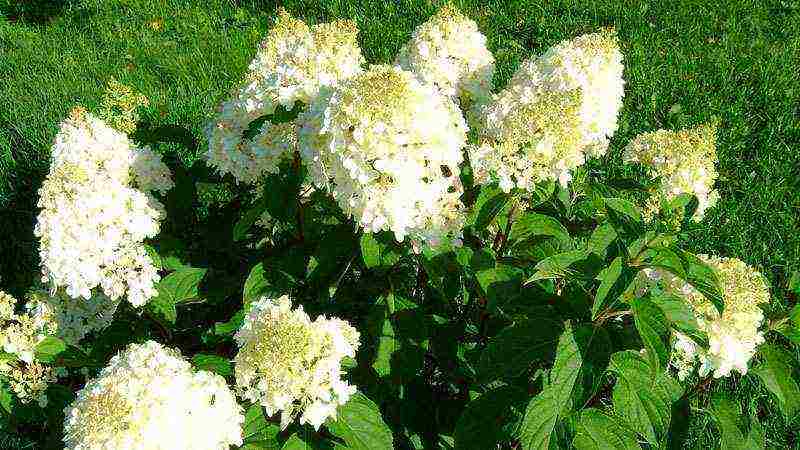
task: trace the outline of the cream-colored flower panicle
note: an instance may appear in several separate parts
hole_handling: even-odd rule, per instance
[[[479,144],[471,147],[469,153],[476,181],[481,184],[497,180],[503,190],[507,192],[514,188],[529,190],[537,183],[546,180],[557,180],[564,186],[571,180],[571,171],[584,164],[587,157],[600,156],[606,152],[610,138],[617,129],[617,116],[622,104],[624,89],[622,57],[614,30],[606,30],[559,43],[540,57],[526,60],[511,79],[508,86],[487,104],[478,106],[471,114],[479,133]]]
[[[141,149],[133,145],[126,135],[109,127],[102,121],[77,107],[63,123],[53,145],[50,171],[40,191],[38,205],[41,209],[34,232],[40,239],[40,253],[44,281],[51,283],[54,288],[63,288],[70,297],[92,298],[92,289],[99,288],[114,301],[124,295],[135,306],[143,305],[156,294],[154,285],[159,279],[156,267],[146,251],[142,241],[157,235],[164,212],[163,206],[148,190],[163,192],[172,187],[171,174],[158,156],[147,148]]]
[[[31,318],[41,327],[48,327],[49,333],[72,345],[78,344],[87,334],[104,329],[111,323],[121,299],[113,300],[101,292],[92,292],[90,299],[78,298],[73,298],[65,294],[62,289],[52,293],[40,288],[29,293],[26,308]]]
[[[335,418],[337,406],[345,404],[356,389],[342,379],[341,363],[344,357],[354,358],[359,345],[359,333],[346,322],[336,318],[317,317],[313,322],[300,306],[294,310],[288,296],[277,299],[262,298],[252,304],[249,312],[235,338],[239,346],[239,351],[235,359],[236,382],[241,395],[248,400],[262,405],[270,416],[281,410],[281,425],[284,429],[298,414],[300,423],[308,423],[318,429],[328,417]]]
[[[217,117],[206,129],[209,146],[207,156],[209,163],[223,174],[230,173],[238,182],[253,183],[265,175],[277,172],[280,161],[296,150],[296,130],[292,123],[277,125],[266,123],[253,139],[245,139],[244,135],[255,119],[274,113],[279,105],[291,110],[297,102],[308,104],[318,95],[320,89],[332,86],[362,71],[364,60],[357,42],[357,29],[354,22],[342,20],[310,27],[281,9],[276,24],[262,43],[243,82],[219,108]]]
[[[463,189],[459,177],[459,164],[463,158],[462,150],[466,141],[466,124],[456,105],[430,85],[420,83],[411,73],[396,67],[374,66],[369,70],[349,80],[333,91],[319,97],[304,116],[300,137],[301,154],[316,186],[328,189],[345,213],[353,216],[368,233],[391,229],[399,242],[409,237],[414,245],[425,243],[435,246],[444,240],[459,241],[464,220],[464,208],[460,200]]]
[[[17,398],[24,404],[34,400],[42,407],[47,406],[47,399],[46,392],[48,385],[56,381],[58,377],[65,375],[64,369],[50,367],[35,360],[35,350],[37,345],[55,330],[55,325],[51,318],[27,314],[16,314],[15,309],[17,300],[12,296],[0,290],[0,349],[8,355],[0,359],[0,377],[6,381]]]
[[[625,148],[623,156],[625,161],[639,163],[649,168],[652,175],[660,179],[659,194],[667,200],[671,200],[682,194],[695,194],[699,203],[693,219],[701,220],[707,210],[715,205],[719,198],[719,194],[713,187],[718,176],[715,166],[717,161],[716,148],[717,127],[713,124],[705,124],[693,128],[677,131],[660,130],[639,135]],[[647,212],[651,217],[660,202],[654,201]]]
[[[396,64],[406,70],[413,72],[425,83],[433,84],[446,96],[460,100],[460,104],[466,108],[474,104],[487,102],[491,95],[492,79],[494,71],[494,59],[486,44],[486,38],[479,30],[476,23],[462,14],[451,5],[444,7],[429,20],[416,28],[410,40],[400,51],[396,59]]]
[[[700,255],[703,260],[716,271],[724,294],[724,308],[722,314],[696,289],[682,280],[668,273],[661,271],[649,271],[650,281],[668,292],[684,296],[695,312],[700,330],[708,334],[709,348],[703,348],[688,337],[678,332],[675,337],[673,357],[673,364],[678,370],[679,377],[683,379],[699,365],[699,375],[703,377],[712,372],[715,378],[726,377],[734,370],[742,374],[747,374],[749,361],[755,353],[757,346],[764,342],[763,333],[759,330],[764,318],[763,312],[758,305],[768,303],[770,297],[768,283],[763,275],[740,260],[733,258],[724,258]]]
[[[141,344],[132,344],[111,359],[108,365],[78,393],[77,397],[65,411],[65,449],[73,450],[228,450],[231,445],[241,445],[243,416],[241,408],[222,377],[205,371],[194,372],[188,362],[182,358],[179,352],[152,341]]]

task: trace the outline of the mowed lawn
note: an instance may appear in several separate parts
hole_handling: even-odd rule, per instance
[[[676,129],[718,118],[721,124],[718,146],[721,202],[684,236],[690,250],[737,257],[762,269],[773,285],[773,301],[766,314],[777,314],[798,300],[786,292],[790,276],[800,267],[800,0],[553,1],[472,1],[453,1],[480,26],[496,59],[495,88],[502,87],[522,60],[564,39],[611,25],[617,29],[625,58],[626,95],[619,128],[604,164],[618,167],[620,150],[637,133],[662,128]],[[270,26],[278,2],[293,14],[313,23],[344,17],[357,21],[363,52],[369,63],[389,63],[414,29],[441,5],[441,1],[342,0],[292,1],[179,0],[0,0],[0,288],[20,295],[38,276],[37,248],[33,233],[38,189],[47,170],[50,143],[66,113],[78,103],[91,109],[98,104],[106,82],[112,77],[148,96],[150,102],[141,119],[152,125],[176,124],[191,129],[202,143],[202,129],[213,108],[244,73],[258,43]],[[725,388],[744,400],[765,426],[769,448],[800,448],[800,419],[788,424],[762,389],[737,379],[715,383],[708,393]],[[715,429],[701,402],[694,407],[689,448],[715,448]],[[198,155],[182,154],[189,161]]]

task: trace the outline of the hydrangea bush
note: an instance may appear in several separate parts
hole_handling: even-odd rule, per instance
[[[448,5],[417,29],[390,65],[368,65],[359,50],[355,23],[344,20],[310,26],[281,10],[240,83],[225,97],[200,137],[180,127],[137,126],[137,108],[147,100],[113,80],[98,112],[77,107],[62,123],[53,145],[50,171],[41,189],[35,234],[40,239],[41,281],[21,300],[0,291],[0,406],[3,428],[16,434],[20,448],[64,448],[73,450],[306,449],[592,449],[681,448],[688,415],[707,415],[724,448],[763,448],[767,443],[756,416],[740,422],[741,404],[709,392],[723,378],[760,383],[788,421],[800,410],[793,345],[800,345],[800,310],[765,313],[771,286],[755,266],[723,255],[695,255],[685,250],[685,225],[701,219],[717,200],[717,122],[682,130],[653,130],[616,149],[610,145],[624,103],[624,44],[611,28],[564,41],[522,62],[506,86],[493,90],[494,59],[476,23]],[[627,167],[622,178],[607,168],[612,157]],[[187,161],[174,157],[175,145],[200,158]]]

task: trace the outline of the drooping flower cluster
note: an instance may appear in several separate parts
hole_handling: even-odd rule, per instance
[[[734,370],[746,375],[748,368],[748,363],[755,353],[757,346],[764,342],[763,332],[758,331],[765,317],[759,305],[768,302],[770,297],[768,283],[763,275],[738,259],[699,255],[703,260],[716,271],[724,294],[724,308],[721,315],[712,303],[691,285],[668,273],[659,270],[648,272],[650,283],[655,283],[665,291],[685,297],[695,312],[699,329],[708,334],[709,348],[703,348],[689,337],[677,332],[674,343],[673,364],[678,370],[679,377],[683,379],[699,364],[699,374],[702,378],[712,371],[715,378],[726,377]]]
[[[92,290],[99,287],[109,297],[115,300],[125,295],[132,305],[141,306],[156,293],[154,285],[159,279],[157,270],[142,244],[143,240],[157,235],[160,221],[164,215],[163,205],[146,191],[153,190],[164,192],[172,186],[169,170],[155,153],[146,148],[140,149],[133,145],[126,135],[109,127],[102,121],[77,107],[62,124],[53,144],[50,171],[40,190],[38,205],[41,209],[34,232],[40,239],[40,255],[42,263],[43,280],[58,288],[63,288],[70,297],[92,298]]]
[[[528,190],[540,181],[555,179],[565,186],[571,178],[571,170],[584,164],[586,157],[599,156],[606,152],[610,136],[617,130],[617,116],[622,104],[624,88],[622,57],[614,31],[606,30],[559,43],[540,57],[526,60],[517,71],[506,88],[485,105],[479,105],[472,114],[480,136],[479,143],[468,150],[477,183],[486,183],[496,179],[506,193],[514,188]]]
[[[301,423],[307,423],[319,428],[328,417],[335,418],[337,406],[345,403],[356,390],[342,378],[341,364],[344,357],[354,358],[359,344],[359,333],[345,321],[335,318],[317,317],[313,322],[301,307],[293,310],[291,301],[286,295],[276,300],[265,298],[253,302],[241,328],[235,336],[239,349],[235,362],[236,382],[241,395],[248,400],[262,405],[270,416],[281,410],[281,425],[283,429],[299,414]]]
[[[207,156],[209,163],[222,174],[231,173],[237,181],[251,183],[264,175],[277,172],[279,162],[296,149],[296,129],[292,122],[279,125],[265,123],[253,139],[245,139],[245,134],[252,122],[260,117],[275,113],[279,105],[291,111],[297,102],[308,104],[318,95],[320,89],[331,86],[360,72],[364,60],[357,42],[357,29],[354,22],[341,20],[309,27],[303,22],[290,16],[286,11],[280,10],[276,24],[262,43],[243,82],[219,108],[217,118],[206,129],[209,146]]]
[[[7,293],[0,291],[0,347],[5,354],[0,357],[0,375],[9,385],[17,398],[24,404],[34,400],[42,407],[46,406],[47,402],[46,390],[48,385],[56,381],[58,377],[64,375],[63,369],[53,368],[35,360],[35,350],[38,344],[53,332],[55,324],[47,317],[39,317],[28,314],[19,314],[15,312],[16,299]]]
[[[667,200],[671,200],[683,193],[693,194],[697,197],[699,204],[693,219],[702,220],[706,210],[714,206],[719,198],[719,194],[713,187],[718,176],[715,166],[717,161],[716,150],[717,126],[712,124],[708,124],[678,131],[661,130],[640,134],[624,149],[623,159],[628,162],[636,162],[648,167],[652,175],[660,179],[659,194]],[[648,210],[647,215],[653,215],[660,202],[656,200]]]
[[[318,97],[304,116],[300,137],[301,154],[316,186],[328,189],[346,214],[354,216],[359,224],[368,232],[391,230],[400,242],[408,236],[414,244],[424,242],[435,246],[444,239],[459,240],[464,219],[464,209],[460,199],[463,190],[459,177],[459,163],[463,160],[462,150],[466,141],[466,124],[456,105],[430,85],[420,83],[413,74],[396,67],[375,66],[345,82],[333,91]]]
[[[234,396],[221,376],[204,371],[193,372],[189,363],[181,357],[179,352],[152,341],[141,344],[132,344],[111,359],[108,365],[78,393],[77,397],[65,411],[65,448],[69,450],[227,450],[232,445],[241,445],[243,416]]]
[[[402,68],[416,74],[422,82],[435,85],[441,93],[454,99],[459,99],[463,107],[486,102],[491,95],[492,79],[494,71],[494,59],[486,44],[486,38],[479,30],[476,23],[449,5],[439,10],[431,19],[416,28],[410,40],[400,51],[396,59],[396,64]]]

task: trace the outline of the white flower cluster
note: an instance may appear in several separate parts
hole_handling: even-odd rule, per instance
[[[121,299],[113,300],[101,292],[93,292],[89,299],[69,297],[61,289],[53,293],[38,288],[29,294],[26,309],[35,322],[43,326],[47,324],[49,333],[72,345],[78,344],[88,333],[106,328],[111,323]]]
[[[486,38],[479,30],[476,23],[462,14],[450,5],[444,7],[429,20],[416,28],[410,40],[400,51],[396,59],[396,64],[402,68],[416,74],[423,83],[433,84],[446,96],[459,100],[463,107],[486,102],[491,97],[492,78],[494,71],[494,59],[486,44]]]
[[[622,57],[614,30],[605,30],[559,43],[540,57],[526,60],[511,79],[508,86],[485,105],[479,105],[471,114],[479,132],[479,144],[469,148],[470,159],[477,182],[482,184],[497,179],[502,189],[507,192],[514,188],[528,190],[541,180],[556,179],[564,186],[571,180],[571,170],[584,164],[586,157],[599,156],[606,152],[610,136],[617,130],[617,116],[622,104],[624,89]]]
[[[700,330],[708,334],[709,348],[703,348],[687,336],[676,331],[672,364],[678,369],[679,378],[683,379],[692,372],[699,361],[699,374],[702,378],[712,371],[715,378],[726,377],[734,370],[746,375],[748,368],[748,363],[755,353],[757,346],[764,342],[763,332],[758,331],[765,317],[758,305],[769,302],[770,297],[768,283],[762,274],[738,259],[699,255],[703,260],[717,272],[724,295],[724,308],[721,315],[716,309],[702,294],[689,284],[667,272],[656,270],[647,273],[650,283],[657,284],[660,289],[685,297],[694,310]]]
[[[659,194],[667,200],[671,200],[681,194],[687,193],[696,195],[699,203],[693,219],[702,220],[706,210],[714,206],[719,198],[719,194],[713,187],[718,176],[715,166],[717,161],[716,150],[717,127],[711,123],[679,131],[660,130],[639,135],[624,150],[623,158],[627,162],[635,162],[647,166],[653,175],[660,178]],[[646,213],[650,216],[655,214],[654,208],[658,208],[660,201],[654,201]]]
[[[194,372],[188,362],[183,359],[178,351],[164,347],[156,342],[150,341],[143,344],[132,344],[111,359],[108,365],[78,393],[77,397],[65,411],[65,449],[71,450],[227,450],[232,445],[241,445],[243,416],[241,408],[222,377],[205,371]]]
[[[296,149],[296,131],[293,122],[277,125],[265,123],[256,136],[248,141],[244,136],[253,121],[263,116],[273,114],[279,105],[291,110],[297,102],[310,103],[323,87],[329,87],[360,72],[364,60],[357,42],[357,29],[353,21],[338,21],[308,27],[305,23],[292,17],[286,11],[280,10],[276,24],[262,43],[241,86],[219,107],[217,119],[207,127],[206,132],[209,144],[207,156],[209,163],[222,174],[231,173],[237,181],[248,183],[256,182],[263,175],[277,172],[280,161]]]
[[[459,176],[459,164],[463,158],[462,150],[466,142],[466,124],[459,110],[452,100],[442,95],[431,85],[420,83],[413,74],[396,67],[378,65],[346,81],[332,91],[318,97],[302,117],[303,123],[300,133],[300,149],[315,184],[328,189],[346,214],[354,216],[359,224],[368,232],[391,230],[400,242],[408,236],[415,245],[422,242],[435,246],[444,239],[459,240],[465,216],[460,197],[463,191]]]
[[[300,423],[307,423],[319,428],[329,416],[335,419],[337,406],[344,404],[356,389],[342,379],[341,363],[344,357],[354,358],[359,344],[359,333],[345,321],[335,318],[317,317],[313,322],[301,307],[293,310],[291,301],[286,295],[276,300],[265,298],[253,302],[241,328],[235,336],[239,349],[235,362],[236,383],[242,396],[252,402],[261,404],[270,416],[281,410],[281,427],[284,428],[300,413]]]
[[[143,240],[155,236],[164,213],[162,204],[146,191],[153,190],[164,192],[172,186],[169,170],[155,153],[135,147],[126,135],[109,127],[102,121],[77,107],[63,123],[53,145],[50,171],[40,191],[38,205],[41,209],[34,232],[40,239],[40,253],[44,282],[50,282],[56,288],[64,288],[69,296],[90,299],[94,288],[100,287],[107,296],[115,300],[126,294],[131,305],[140,306],[156,294],[154,284],[160,279],[157,270],[142,244]]]
[[[59,376],[65,375],[64,370],[50,367],[35,360],[35,347],[53,331],[55,325],[46,317],[39,317],[28,314],[19,314],[15,313],[16,299],[7,293],[0,291],[0,347],[5,354],[0,357],[0,376],[6,380],[17,398],[23,403],[27,403],[35,399],[41,407],[45,407],[47,403],[46,390],[49,384],[55,382]]]

